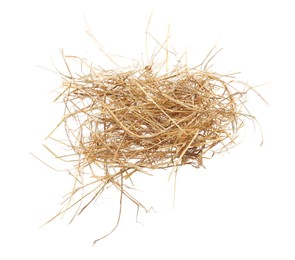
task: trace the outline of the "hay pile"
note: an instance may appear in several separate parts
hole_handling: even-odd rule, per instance
[[[120,206],[124,195],[140,207],[145,208],[142,204],[130,195],[125,184],[135,173],[144,173],[151,174],[152,170],[169,168],[175,173],[180,165],[191,165],[197,168],[203,165],[203,158],[211,158],[214,154],[227,150],[233,145],[245,118],[254,119],[247,111],[244,104],[249,87],[245,84],[239,84],[243,88],[239,91],[233,85],[235,80],[233,75],[220,75],[210,71],[204,63],[198,67],[192,68],[177,63],[170,69],[163,71],[166,62],[135,67],[131,69],[106,70],[88,65],[86,61],[78,58],[65,56],[65,61],[72,59],[78,60],[83,68],[87,68],[87,73],[76,74],[72,73],[68,64],[68,74],[63,76],[62,90],[57,99],[63,102],[65,106],[65,113],[57,128],[64,126],[67,139],[57,141],[69,147],[69,154],[55,157],[72,162],[75,168],[69,170],[75,181],[74,188],[68,195],[64,207],[57,215],[62,214],[73,207],[78,206],[75,215],[80,213],[102,193],[108,186],[115,186],[121,193]],[[56,140],[50,133],[49,138]]]

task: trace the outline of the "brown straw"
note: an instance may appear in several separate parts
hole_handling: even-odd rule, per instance
[[[144,208],[142,204],[129,194],[126,182],[135,174],[151,174],[153,170],[170,168],[175,174],[179,166],[190,165],[196,168],[203,166],[203,158],[211,158],[214,154],[228,150],[233,145],[243,124],[244,119],[255,120],[245,107],[246,96],[251,87],[235,80],[234,75],[221,75],[208,70],[208,63],[215,55],[208,55],[207,62],[191,69],[179,62],[167,69],[167,59],[160,63],[153,63],[147,66],[138,66],[131,69],[125,68],[110,70],[105,70],[100,67],[93,67],[86,61],[77,57],[64,57],[68,70],[68,75],[62,75],[63,82],[61,91],[57,98],[65,104],[65,111],[62,119],[56,128],[64,127],[66,140],[57,140],[51,132],[48,138],[59,142],[67,147],[68,154],[56,157],[72,163],[75,168],[69,172],[75,179],[73,190],[69,193],[63,208],[53,219],[77,205],[78,209],[74,216],[82,212],[86,207],[97,199],[106,188],[113,186],[121,193],[120,204],[124,195],[138,206]],[[71,71],[68,61],[73,59],[79,62],[86,73],[76,74]],[[168,52],[162,45],[161,50]]]

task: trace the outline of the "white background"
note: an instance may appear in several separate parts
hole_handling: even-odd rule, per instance
[[[295,53],[294,27],[295,23],[293,1],[191,1],[187,0],[177,1],[114,1],[37,1],[2,1],[0,5],[0,63],[1,87],[0,98],[1,131],[0,252],[0,259],[210,259],[295,259],[295,226],[294,115],[294,68]],[[156,206],[158,212],[147,214],[141,212],[139,218],[143,225],[135,222],[136,208],[131,204],[126,203],[121,224],[115,233],[92,248],[91,243],[115,222],[116,211],[107,205],[116,205],[109,195],[104,197],[68,226],[69,216],[55,221],[39,230],[40,225],[57,212],[63,195],[71,189],[71,179],[66,174],[55,172],[31,156],[30,151],[46,161],[52,157],[41,148],[44,138],[59,120],[62,112],[61,107],[52,103],[55,95],[52,91],[60,85],[59,76],[37,66],[53,69],[52,59],[58,66],[62,66],[59,49],[64,49],[66,53],[81,56],[91,53],[93,44],[86,33],[85,17],[94,35],[109,52],[135,58],[145,52],[144,43],[146,26],[151,12],[153,16],[150,30],[157,37],[164,38],[170,23],[171,43],[181,52],[187,48],[190,63],[197,65],[214,45],[224,49],[214,61],[215,67],[221,73],[241,71],[239,78],[253,85],[267,84],[259,88],[260,93],[270,102],[268,107],[256,97],[251,97],[249,107],[260,123],[264,136],[264,145],[259,147],[260,135],[250,124],[241,144],[228,153],[205,162],[207,169],[195,170],[190,168],[180,169],[178,177],[175,209],[172,210],[173,182],[167,182],[167,175],[146,178],[146,192],[141,195],[147,203]],[[99,63],[99,56],[94,58]]]

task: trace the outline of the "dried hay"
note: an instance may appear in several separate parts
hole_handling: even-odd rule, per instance
[[[48,138],[66,146],[70,152],[65,155],[54,155],[59,159],[72,162],[75,168],[69,172],[75,178],[73,189],[68,195],[63,208],[54,218],[64,213],[76,205],[78,209],[73,217],[82,212],[86,207],[97,199],[106,188],[113,186],[120,192],[120,211],[117,223],[112,231],[103,237],[109,235],[118,225],[121,213],[122,197],[125,196],[138,206],[146,210],[144,206],[129,193],[127,182],[135,174],[141,173],[150,174],[157,169],[171,169],[171,174],[176,174],[178,167],[184,165],[190,165],[197,168],[203,165],[203,159],[212,157],[215,153],[219,153],[227,150],[233,146],[245,119],[255,120],[245,106],[246,96],[251,87],[235,80],[234,74],[224,76],[209,70],[208,65],[214,55],[210,53],[204,62],[199,66],[192,68],[178,61],[173,67],[168,68],[168,54],[165,60],[160,63],[153,62],[146,66],[136,66],[131,69],[126,68],[111,70],[105,70],[100,67],[94,67],[82,58],[63,55],[68,71],[67,75],[62,74],[62,89],[57,97],[65,106],[65,111],[62,119],[57,128],[63,126],[67,137],[65,141],[54,138],[52,132]],[[81,71],[89,70],[87,73],[73,74],[67,61],[75,59],[81,66]],[[161,44],[158,49],[168,53],[168,49]]]

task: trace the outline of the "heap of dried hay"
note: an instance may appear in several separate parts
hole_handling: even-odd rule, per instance
[[[68,75],[62,75],[63,81],[62,90],[57,99],[61,100],[65,106],[65,112],[63,118],[58,127],[63,125],[67,136],[67,141],[59,141],[70,148],[70,154],[56,157],[65,160],[69,155],[76,171],[70,171],[75,179],[73,191],[69,194],[64,208],[59,212],[57,216],[80,204],[77,214],[81,212],[101,194],[105,188],[113,185],[120,191],[121,197],[125,195],[140,207],[145,207],[127,192],[126,180],[130,179],[133,174],[140,172],[145,173],[150,170],[171,168],[172,172],[176,172],[179,166],[188,165],[199,167],[203,165],[203,157],[211,158],[215,153],[227,150],[233,145],[245,118],[254,119],[247,111],[244,105],[247,93],[251,88],[246,84],[236,82],[233,75],[220,75],[207,69],[207,63],[194,68],[189,68],[185,65],[178,63],[169,70],[162,71],[167,61],[161,63],[135,67],[131,69],[106,70],[89,65],[86,61],[75,57],[64,57],[68,68]],[[72,73],[67,62],[67,58],[78,59],[83,67],[88,69],[88,73],[80,75]],[[241,85],[241,91],[232,85],[236,83]],[[80,193],[84,188],[88,191]]]

